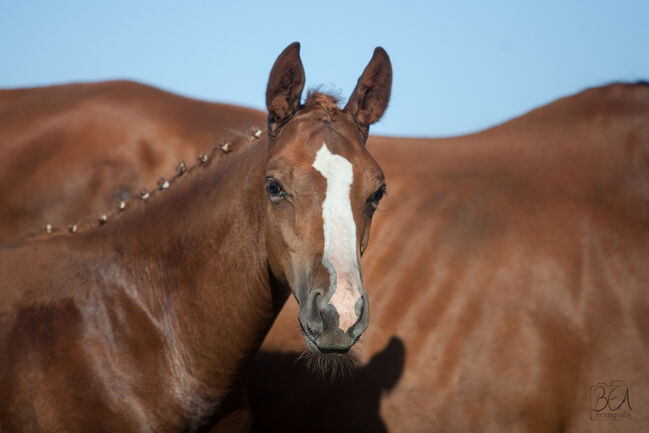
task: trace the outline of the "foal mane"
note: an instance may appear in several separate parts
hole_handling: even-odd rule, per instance
[[[116,217],[136,208],[142,203],[147,201],[175,185],[182,178],[186,178],[193,173],[205,168],[222,163],[227,160],[222,157],[232,152],[245,148],[253,142],[261,138],[263,133],[261,129],[254,127],[247,132],[237,132],[232,136],[220,142],[207,151],[198,155],[193,165],[188,165],[183,161],[179,161],[174,175],[168,178],[162,177],[156,182],[156,187],[150,190],[145,188],[128,198],[117,202],[116,207],[113,211],[104,213],[97,217],[86,217],[79,219],[76,223],[70,224],[64,229],[54,227],[50,224],[45,225],[44,230],[46,234],[68,232],[72,234],[93,229],[108,223]],[[42,236],[43,232],[38,232],[27,238]],[[84,224],[90,220],[91,224]]]

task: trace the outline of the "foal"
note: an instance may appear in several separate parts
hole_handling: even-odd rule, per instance
[[[0,250],[0,431],[194,431],[206,422],[227,418],[244,368],[261,343],[289,292],[300,302],[299,322],[309,349],[320,355],[347,352],[367,327],[370,315],[359,262],[368,241],[371,218],[385,190],[383,172],[364,147],[369,126],[381,117],[389,100],[392,70],[385,50],[377,48],[344,109],[339,109],[332,97],[314,92],[303,105],[299,104],[305,80],[297,42],[284,49],[271,71],[266,95],[269,128],[266,136],[233,155],[228,166],[207,161],[178,180],[168,191],[157,193],[99,227],[72,234],[56,234],[5,245]]]

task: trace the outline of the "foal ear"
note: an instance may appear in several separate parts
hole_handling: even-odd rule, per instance
[[[380,119],[386,110],[390,96],[392,80],[392,69],[390,60],[387,54],[383,48],[377,47],[374,51],[372,58],[359,79],[355,88],[344,110],[350,113],[358,120],[360,124],[366,128]]]
[[[294,114],[298,109],[300,105],[300,101],[305,82],[305,78],[304,69],[299,55],[300,45],[298,42],[294,42],[285,49],[279,56],[275,62],[270,74],[266,92],[266,103],[269,115],[268,120],[268,129],[270,134],[276,133],[280,126]]]

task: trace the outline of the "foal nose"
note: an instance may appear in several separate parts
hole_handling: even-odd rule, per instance
[[[317,347],[322,352],[347,352],[357,340],[367,327],[367,320],[362,320],[365,316],[366,300],[366,296],[361,296],[354,307],[357,313],[357,319],[355,323],[347,329],[341,329],[340,324],[341,320],[339,313],[335,307],[329,303],[323,289],[313,289],[308,298],[304,323],[304,330],[308,337]]]

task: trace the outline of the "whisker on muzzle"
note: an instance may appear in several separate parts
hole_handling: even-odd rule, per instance
[[[308,371],[323,380],[327,380],[333,382],[338,379],[344,379],[352,376],[358,367],[358,362],[355,356],[349,353],[345,354],[335,353],[315,353],[305,348],[295,360],[294,363],[303,362]]]

